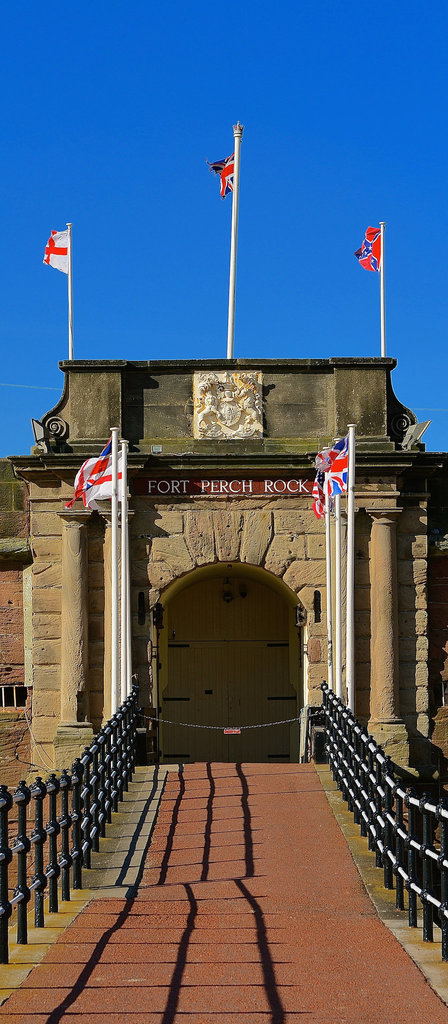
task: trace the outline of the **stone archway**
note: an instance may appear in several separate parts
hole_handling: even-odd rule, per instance
[[[295,594],[281,581],[262,568],[237,562],[217,563],[194,570],[172,584],[163,593],[164,627],[159,636],[159,686],[158,702],[161,712],[160,745],[164,761],[296,761],[298,757],[298,724],[294,722],[271,726],[267,724],[296,718],[303,703],[303,634],[304,611]],[[224,729],[242,727],[241,733],[226,733]],[[249,725],[260,725],[258,729],[243,729]],[[172,723],[188,723],[197,728]]]

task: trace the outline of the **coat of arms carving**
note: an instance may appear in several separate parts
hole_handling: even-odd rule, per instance
[[[261,438],[263,434],[262,389],[262,372],[248,372],[213,371],[194,373],[194,437],[199,438]]]

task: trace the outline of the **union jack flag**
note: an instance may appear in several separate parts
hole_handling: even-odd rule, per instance
[[[221,198],[225,198],[229,193],[233,192],[234,158],[234,152],[230,156],[223,160],[211,163],[207,161],[210,171],[220,176],[220,192]]]
[[[379,271],[381,263],[381,229],[369,226],[366,230],[364,239],[361,248],[357,250],[354,254],[364,268],[370,271]]]
[[[323,470],[318,469],[313,486],[313,494],[314,500],[312,508],[314,513],[319,520],[325,516],[325,493],[324,489],[325,481],[325,474]]]
[[[328,457],[331,459],[328,475],[328,488],[330,496],[346,493],[347,489],[348,479],[349,435],[336,442]]]
[[[75,478],[74,487],[74,496],[72,500],[66,503],[66,508],[71,508],[77,499],[82,498],[84,506],[93,509],[98,509],[96,498],[108,499],[112,497],[112,459],[111,455],[112,441],[111,437],[99,457],[88,459],[82,465]],[[121,479],[120,465],[121,453],[118,455],[118,479]]]

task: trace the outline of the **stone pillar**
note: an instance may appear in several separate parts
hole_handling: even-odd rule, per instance
[[[88,721],[89,710],[87,681],[88,659],[88,594],[87,581],[88,561],[87,556],[86,513],[62,513],[62,586],[61,649],[60,720],[54,743],[56,768],[68,766],[92,740],[93,734],[92,726]]]
[[[399,714],[399,670],[398,625],[397,557],[396,546],[396,519],[399,514],[398,510],[379,510],[369,512],[373,520],[370,549],[371,613],[371,678],[369,731],[396,763],[408,764],[409,746],[406,728]]]

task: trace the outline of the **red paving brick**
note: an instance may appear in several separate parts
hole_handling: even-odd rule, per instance
[[[186,767],[182,780],[169,775],[151,848],[146,859],[137,896],[132,899],[98,899],[89,904],[0,1011],[0,1024],[143,1024],[379,1024],[448,1024],[448,1008],[433,992],[424,977],[376,915],[312,766],[220,765]],[[210,772],[215,786],[212,799]]]

